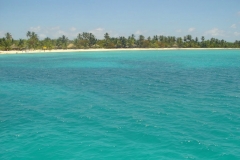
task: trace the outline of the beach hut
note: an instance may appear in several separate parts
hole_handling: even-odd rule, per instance
[[[67,49],[75,49],[75,45],[71,43],[67,46]]]
[[[178,45],[176,43],[171,47],[174,48],[178,48]]]
[[[19,50],[19,47],[17,45],[13,44],[11,46],[12,51],[13,50]]]

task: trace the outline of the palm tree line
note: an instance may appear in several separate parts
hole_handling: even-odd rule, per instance
[[[118,37],[112,37],[107,33],[104,34],[104,39],[98,39],[91,33],[84,32],[77,35],[75,39],[71,40],[64,35],[56,39],[52,39],[48,37],[42,40],[40,40],[37,34],[34,32],[27,31],[26,35],[27,39],[14,40],[10,33],[6,33],[4,38],[0,38],[0,50],[33,50],[40,49],[44,50],[59,49],[78,49],[101,48],[240,48],[240,41],[228,42],[224,40],[220,40],[216,38],[213,38],[206,40],[203,35],[199,40],[198,37],[193,38],[190,34],[183,37],[167,36],[159,35],[161,36],[145,37],[142,34],[137,37],[133,34],[127,37],[122,36]]]

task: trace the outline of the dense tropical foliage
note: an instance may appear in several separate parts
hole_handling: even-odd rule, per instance
[[[152,37],[147,37],[147,38],[142,35],[140,35],[137,37],[133,34],[127,37],[122,36],[118,37],[112,37],[107,33],[104,34],[104,39],[98,39],[91,33],[83,32],[82,34],[78,34],[74,40],[70,40],[64,35],[56,39],[52,39],[48,37],[42,40],[40,40],[37,34],[33,32],[28,31],[26,35],[27,39],[14,40],[10,33],[6,33],[4,38],[0,38],[0,50],[33,50],[40,49],[44,50],[59,49],[77,49],[100,48],[240,48],[240,41],[230,42],[213,38],[206,40],[204,36],[202,36],[199,41],[198,37],[193,38],[190,34],[183,37],[167,36],[160,35],[160,36],[156,35]]]

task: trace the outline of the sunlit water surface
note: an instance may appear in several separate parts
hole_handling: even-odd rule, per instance
[[[240,50],[223,50],[185,51],[180,51],[126,51],[104,52],[59,53],[0,55],[0,159],[81,159],[205,159],[240,159]]]

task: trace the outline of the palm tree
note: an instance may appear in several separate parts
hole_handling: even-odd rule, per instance
[[[162,35],[159,36],[159,41],[162,42],[164,42],[164,36]]]
[[[27,37],[31,37],[31,32],[29,30],[26,35]]]
[[[150,36],[146,39],[150,42],[151,41],[151,37]]]
[[[143,41],[144,43],[145,38],[142,34],[141,36],[140,34],[138,42],[139,47],[142,47],[143,45]]]
[[[63,36],[59,38],[59,39],[61,43],[61,47],[62,49],[66,49],[67,47],[68,39],[65,35],[61,35]]]
[[[135,43],[135,38],[133,37],[135,37],[132,33],[132,35],[128,37],[127,42],[127,46],[131,48],[133,48]]]
[[[181,37],[178,37],[177,39],[177,43],[178,47],[182,47],[182,44],[183,42]]]
[[[5,38],[2,39],[4,48],[6,49],[4,50],[8,50],[6,51],[10,50],[11,46],[13,43],[12,35],[8,32],[5,34]]]
[[[185,35],[184,37],[184,42],[186,42],[187,41],[187,37]]]
[[[18,46],[21,51],[24,47],[24,43],[25,44],[23,39],[19,39]]]
[[[97,40],[93,34],[91,32],[89,35],[89,43],[90,47],[91,47],[96,44]]]
[[[154,37],[153,35],[153,40],[156,41],[158,41],[158,36],[156,34]]]
[[[33,48],[35,50],[37,47],[39,41],[38,36],[35,32],[32,32],[28,31],[26,35],[27,35],[28,38],[29,36],[28,42],[28,46],[29,48]]]
[[[191,35],[187,35],[187,40],[190,41],[192,40],[192,36]]]
[[[105,33],[104,36],[105,40],[108,40],[110,37],[108,33]]]
[[[44,46],[42,46],[44,50],[47,49],[51,50],[53,47],[53,41],[48,37],[46,38],[42,41],[44,43],[42,45]]]
[[[12,36],[8,31],[5,35],[6,39],[8,40],[12,40]]]
[[[196,44],[198,41],[198,37],[196,37],[195,40]]]
[[[110,37],[108,33],[105,33],[104,36],[104,47],[107,48],[108,48],[109,44],[109,43],[110,39],[109,41]]]
[[[133,33],[130,37],[129,35],[128,42],[128,47],[132,48],[135,47],[135,41],[136,43],[135,36]]]
[[[121,43],[121,47],[124,48],[126,48],[127,44],[127,39],[123,36],[119,38]]]
[[[135,35],[133,34],[132,33],[131,38],[135,40]]]

